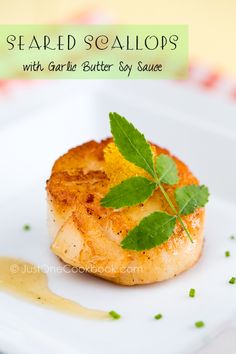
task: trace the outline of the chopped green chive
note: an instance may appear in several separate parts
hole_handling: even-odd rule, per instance
[[[196,293],[196,290],[193,288],[192,287],[189,291],[189,297],[190,297],[194,298]]]
[[[30,229],[30,225],[26,224],[23,226],[23,230],[25,231],[29,231]]]
[[[195,322],[195,327],[197,328],[201,328],[205,326],[205,323],[202,321],[199,321]]]
[[[112,311],[109,312],[109,314],[113,319],[117,320],[121,318],[121,315],[116,312],[112,310]]]
[[[230,257],[230,252],[228,251],[225,252],[225,257]]]
[[[230,284],[235,284],[236,282],[236,278],[234,277],[232,277],[229,281]]]
[[[162,314],[158,314],[153,317],[157,320],[163,319],[161,318],[163,317]]]
[[[231,240],[234,240],[235,238],[234,234],[233,236],[232,234],[230,237]]]

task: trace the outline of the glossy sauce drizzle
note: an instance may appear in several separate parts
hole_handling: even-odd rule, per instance
[[[0,290],[5,290],[17,296],[45,307],[49,308],[69,314],[94,319],[104,319],[109,318],[109,314],[104,311],[89,309],[82,306],[75,302],[57,295],[50,290],[48,286],[48,280],[47,275],[36,266],[30,263],[14,258],[0,257]]]

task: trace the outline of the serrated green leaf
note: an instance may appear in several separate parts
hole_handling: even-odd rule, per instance
[[[179,179],[178,176],[178,172],[177,167],[175,162],[172,158],[167,155],[163,154],[161,154],[157,157],[156,162],[156,169],[160,182],[165,183],[169,185],[173,185],[177,183]]]
[[[209,192],[207,187],[203,185],[201,186],[193,185],[190,185],[182,187],[176,189],[175,192],[175,196],[177,204],[179,209],[179,213],[182,215],[188,215],[193,213],[196,209],[200,207],[204,207],[205,205],[208,201],[209,196]]]
[[[110,207],[118,209],[119,208],[136,205],[143,202],[149,198],[152,194],[156,187],[155,183],[147,179],[148,178],[137,176],[139,177],[132,177],[122,182],[118,185],[112,188],[108,193],[101,201],[101,205],[104,207]]]
[[[151,176],[155,177],[154,167],[153,156],[151,148],[149,144],[146,140],[143,134],[142,134],[129,122],[123,117],[116,113],[109,113],[110,119],[111,131],[116,145],[120,152],[126,160],[147,171]]]
[[[168,214],[164,212],[155,212],[141,220],[141,222],[135,228],[130,231],[126,237],[121,243],[122,248],[131,250],[135,250],[140,251],[150,249],[163,243],[167,241],[173,232],[176,222],[176,217]]]

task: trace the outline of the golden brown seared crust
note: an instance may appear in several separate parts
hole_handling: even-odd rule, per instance
[[[103,154],[103,150],[112,139],[111,138],[98,142],[94,141],[90,141],[81,145],[71,149],[64,155],[57,160],[54,165],[52,169],[52,173],[65,171],[70,172],[76,171],[82,169],[86,171],[91,171],[102,170],[104,161]]]
[[[48,200],[54,225],[52,250],[67,263],[74,266],[83,267],[91,273],[120,284],[129,285],[150,283],[167,279],[191,267],[200,256],[203,242],[204,209],[200,208],[194,213],[183,218],[194,240],[194,244],[190,242],[179,223],[177,223],[173,234],[169,240],[161,246],[142,252],[125,250],[120,247],[120,242],[126,235],[129,230],[139,223],[142,218],[157,210],[172,212],[160,191],[156,190],[151,198],[141,205],[117,210],[100,207],[100,200],[109,190],[109,180],[104,171],[104,163],[103,150],[113,139],[107,139],[99,143],[92,141],[70,150],[56,161],[52,170],[52,174],[47,184]],[[197,180],[189,170],[186,165],[174,156],[179,172],[179,183],[175,186],[164,186],[171,197],[176,187],[189,184],[198,184]],[[157,154],[164,153],[170,155],[168,151],[152,144]]]

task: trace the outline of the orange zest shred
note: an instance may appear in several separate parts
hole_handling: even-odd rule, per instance
[[[120,183],[124,180],[131,177],[136,176],[142,176],[150,179],[150,175],[141,168],[138,167],[128,161],[123,157],[114,143],[112,142],[107,145],[104,150],[105,168],[105,172],[108,177],[110,181],[111,186],[114,186]]]

